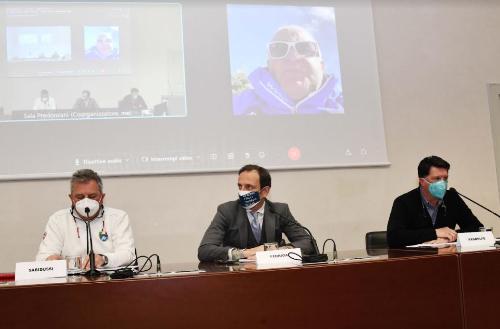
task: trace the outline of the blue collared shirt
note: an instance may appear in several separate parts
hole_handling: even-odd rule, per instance
[[[427,211],[431,218],[433,226],[435,226],[436,221],[438,213],[439,208],[441,205],[443,201],[441,200],[434,206],[429,202],[426,200],[422,192],[422,188],[421,187],[419,188],[421,197],[422,203],[424,207]]]
[[[246,210],[247,216],[250,223],[251,225],[252,223],[255,215],[257,216],[257,220],[259,224],[260,229],[262,230],[262,228],[264,216],[265,202],[264,202],[261,207],[252,214],[252,211],[250,210]]]

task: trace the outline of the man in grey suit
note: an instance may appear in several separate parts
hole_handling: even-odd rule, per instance
[[[236,261],[242,258],[254,258],[257,251],[263,251],[263,244],[270,242],[281,242],[283,232],[291,242],[291,246],[301,248],[303,254],[310,254],[315,251],[310,237],[292,215],[287,204],[271,202],[266,199],[270,191],[271,185],[271,177],[267,169],[254,165],[246,165],[239,170],[238,184],[239,192],[239,200],[232,201],[219,205],[215,216],[205,233],[198,249],[198,257],[200,261]]]

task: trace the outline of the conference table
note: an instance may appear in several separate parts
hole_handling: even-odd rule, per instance
[[[339,252],[336,258],[325,263],[282,268],[259,268],[254,262],[230,265],[205,263],[165,264],[161,274],[151,273],[142,274],[129,279],[111,279],[107,276],[92,278],[76,276],[38,281],[14,281],[0,283],[0,328],[87,328],[95,326],[105,328],[322,328],[465,328],[498,328],[495,300],[500,293],[500,250],[459,252],[454,247],[441,249],[379,250],[370,257],[365,250]]]
[[[459,258],[461,273],[463,299],[463,303],[466,328],[482,328],[487,329],[500,327],[500,316],[496,302],[499,302],[500,292],[500,249],[497,250],[485,251],[480,252],[460,253]]]

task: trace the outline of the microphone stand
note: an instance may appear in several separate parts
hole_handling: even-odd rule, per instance
[[[497,213],[491,210],[475,201],[464,195],[459,192],[454,188],[450,188],[450,190],[454,191],[459,195],[470,201],[487,211],[493,214],[499,218],[500,218],[500,215]]]
[[[87,243],[88,243],[90,239],[90,247],[88,255],[89,256],[90,268],[87,272],[84,273],[84,276],[91,277],[96,277],[102,275],[102,273],[96,269],[95,260],[95,256],[93,248],[92,238],[91,235],[90,223],[87,219],[86,221],[84,221],[86,225],[87,237]],[[90,209],[86,206],[85,211],[88,217],[89,217]]]
[[[306,230],[310,237],[314,248],[315,254],[313,255],[303,255],[302,258],[302,262],[307,263],[311,263],[324,262],[328,261],[328,255],[326,254],[320,254],[318,246],[316,241],[310,230],[305,227],[301,225],[304,230]]]
[[[320,254],[318,246],[316,241],[310,230],[298,222],[294,220],[297,224],[307,232],[311,239],[311,241],[313,245],[315,254],[313,255],[302,255],[302,262],[305,263],[313,263],[324,262],[328,261],[328,255],[326,254]],[[279,213],[274,211],[274,210],[270,203],[270,211],[280,217],[290,220],[289,218]]]

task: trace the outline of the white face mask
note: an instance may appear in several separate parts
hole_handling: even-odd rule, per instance
[[[98,212],[100,208],[100,203],[97,201],[92,199],[86,198],[83,199],[78,201],[75,205],[76,210],[81,217],[82,215],[82,219],[89,219],[95,216]]]

